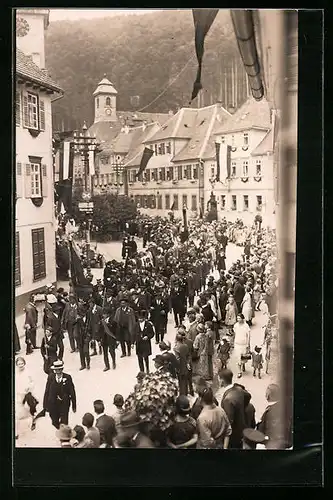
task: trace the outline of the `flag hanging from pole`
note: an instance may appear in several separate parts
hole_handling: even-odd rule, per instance
[[[63,156],[62,167],[62,179],[65,180],[69,178],[69,173],[70,153],[70,142],[68,141],[64,141],[62,147]]]
[[[94,154],[94,150],[89,150],[89,175],[91,176],[95,175],[95,170],[94,159],[95,161]]]
[[[204,41],[207,34],[215,19],[219,9],[192,9],[195,31],[195,46],[198,63],[197,77],[194,83],[191,100],[192,101],[195,99],[199,92],[202,88],[201,80],[202,62],[204,51]]]
[[[139,169],[135,176],[136,178],[140,176],[141,174],[145,169],[149,161],[153,154],[153,150],[152,150],[149,148],[145,147],[144,150],[141,160],[140,164]]]
[[[226,157],[226,161],[227,179],[229,180],[231,176],[231,147],[229,144],[227,147]]]
[[[79,298],[87,298],[92,292],[92,286],[88,279],[85,277],[83,268],[79,253],[75,243],[72,239],[69,243],[70,247],[70,263],[71,281],[74,289],[75,295]]]
[[[175,200],[172,204],[171,208],[169,209],[172,211],[176,210],[175,209]]]
[[[215,142],[216,152],[216,160],[217,166],[216,177],[216,181],[220,182],[220,155],[221,143],[217,141]]]

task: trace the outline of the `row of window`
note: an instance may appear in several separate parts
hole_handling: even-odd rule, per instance
[[[32,229],[31,232],[32,252],[33,266],[33,281],[37,281],[46,278],[46,268],[45,247],[45,243],[44,228],[39,228],[37,229]],[[21,273],[20,250],[20,236],[19,232],[16,232],[15,237],[15,286],[21,286]],[[26,248],[23,249],[26,251]]]
[[[133,199],[135,203],[143,208],[159,209],[163,209],[170,210],[171,208],[174,210],[179,210],[179,197],[177,193],[171,197],[168,193],[164,197],[164,207],[163,202],[162,195],[134,195],[136,196],[131,195],[131,199]],[[191,204],[189,208],[188,203],[188,195],[183,195],[181,199],[182,204],[182,208],[186,208],[191,210],[196,211],[198,207],[197,202],[197,196],[192,194],[191,199]]]
[[[249,144],[249,136],[247,132],[245,132],[244,134],[243,132],[242,140],[238,140],[240,139],[239,135],[237,135],[237,142],[235,136],[235,135],[228,136],[228,139],[224,136],[221,137],[221,140],[222,144],[227,144],[231,146],[231,147],[235,147],[239,146],[241,147],[248,148]]]
[[[231,195],[230,200],[230,209],[236,211],[234,210],[250,211],[249,196],[247,195],[243,195],[242,200],[242,206],[238,205],[238,199],[237,195]],[[255,208],[257,211],[261,211],[263,202],[262,197],[261,195],[257,195],[256,198],[256,204]],[[227,196],[225,195],[221,195],[220,206],[221,210],[226,210],[227,208],[226,204],[227,200]]]
[[[137,177],[136,176],[137,170],[129,170],[129,182],[133,183],[137,180],[141,182],[160,181],[165,181],[180,180],[184,179],[189,180],[197,180],[199,171],[199,164],[191,164],[187,165],[182,165],[166,167],[150,169],[145,169],[145,171]]]
[[[160,155],[171,154],[171,142],[165,142],[167,143],[161,142],[163,143],[159,143],[148,145],[147,147],[151,149],[154,153],[155,156]]]
[[[105,106],[111,107],[109,106],[111,106],[111,102],[112,102],[110,97],[106,97],[105,100]],[[100,99],[98,96],[96,99],[96,107],[98,110],[100,103]],[[115,106],[115,99],[113,105]]]
[[[41,158],[33,157],[33,162],[25,164],[19,163],[16,164],[16,196],[20,199],[23,195],[23,182],[24,184],[24,194],[25,198],[44,198],[48,196],[47,189],[47,165],[41,163]]]
[[[121,172],[117,174],[116,173],[112,173],[96,175],[94,177],[94,186],[103,186],[115,184],[123,184],[124,182],[124,177],[122,172]]]
[[[152,209],[164,209],[168,210],[170,209],[179,210],[179,197],[176,193],[172,198],[168,193],[164,197],[164,207],[163,202],[162,195],[131,195],[131,199],[133,199],[135,203],[143,208]],[[231,195],[230,200],[230,209],[235,211],[237,210],[250,211],[249,196],[247,195],[243,195],[242,200],[242,206],[238,206],[237,195]],[[188,203],[188,196],[183,194],[181,200],[182,204],[182,208],[186,208],[196,212],[198,208],[198,203],[196,194],[191,196],[191,204],[189,208]],[[256,202],[255,211],[262,211],[263,200],[261,195],[256,195]],[[221,195],[220,204],[220,210],[227,210],[227,195]]]
[[[45,131],[45,104],[38,94],[27,92],[16,91],[16,99],[15,103],[16,111],[15,110],[16,125],[20,126],[22,122],[23,127],[34,130],[41,131]]]
[[[230,174],[232,178],[241,177],[248,178],[250,173],[249,166],[249,160],[243,160],[240,162],[233,160],[231,163],[231,169]],[[256,177],[262,177],[262,160],[256,159],[254,167],[254,173],[251,168],[251,173]],[[216,171],[216,167],[212,165],[211,170],[211,177],[215,179]]]

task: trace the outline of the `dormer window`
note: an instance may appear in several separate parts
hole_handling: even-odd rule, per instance
[[[166,152],[167,154],[171,154],[171,143],[169,142],[167,143],[166,144]]]
[[[111,106],[111,98],[110,97],[106,97],[106,106]]]

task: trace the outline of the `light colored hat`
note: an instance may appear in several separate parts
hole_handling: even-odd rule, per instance
[[[58,360],[56,361],[55,361],[51,367],[52,370],[61,369],[63,369],[64,365],[63,361],[59,360]]]
[[[48,294],[46,298],[48,303],[51,304],[57,303],[57,298],[52,294]]]

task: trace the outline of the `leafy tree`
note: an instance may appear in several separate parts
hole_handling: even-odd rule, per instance
[[[92,222],[93,226],[98,228],[98,230],[94,232],[94,237],[99,241],[109,241],[111,238],[116,239],[125,228],[125,223],[136,218],[137,212],[137,208],[134,202],[129,198],[125,196],[118,196],[114,194],[105,194],[93,196],[94,209]]]

